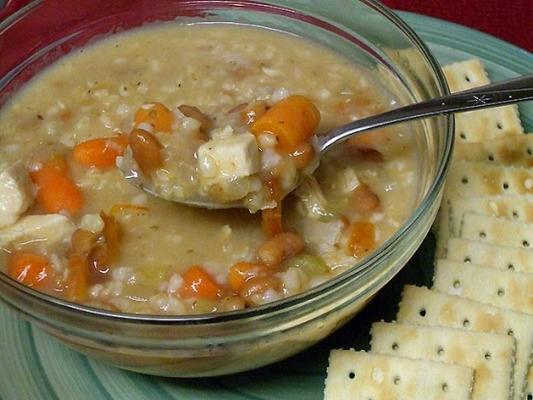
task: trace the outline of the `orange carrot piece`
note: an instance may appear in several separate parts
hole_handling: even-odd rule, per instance
[[[184,298],[196,297],[212,299],[216,299],[222,296],[223,289],[201,266],[191,266],[183,275],[183,282],[179,291],[180,295]]]
[[[279,150],[288,153],[295,151],[298,146],[302,143],[310,140],[318,126],[320,121],[320,112],[310,100],[303,96],[289,96],[276,104],[254,122],[251,128],[251,132],[256,135],[266,132],[273,134],[277,137]]]
[[[314,147],[309,142],[304,142],[297,146],[297,148],[290,155],[297,169],[303,169],[309,165],[314,159],[316,154]]]
[[[73,157],[76,162],[86,167],[107,168],[115,166],[116,157],[121,156],[128,144],[128,138],[125,134],[120,136],[94,139],[80,143],[73,148]]]
[[[373,223],[367,222],[353,222],[351,230],[351,235],[349,243],[349,247],[352,255],[358,258],[362,257],[368,253],[375,248],[376,244],[375,237],[375,227]]]
[[[116,204],[111,207],[110,212],[111,215],[116,215],[125,213],[140,214],[146,214],[149,210],[149,208],[147,207],[142,206],[133,204]]]
[[[37,203],[47,212],[52,213],[56,213],[63,210],[67,211],[72,215],[77,214],[83,206],[83,196],[81,191],[74,183],[60,164],[55,158],[46,163],[39,169],[30,174],[33,181],[38,186],[37,197]]]
[[[269,209],[265,209],[261,211],[262,223],[262,227],[263,231],[268,238],[270,238],[282,232],[283,232],[282,215],[281,189],[279,183],[276,179],[268,181],[265,183],[268,189],[268,198],[277,202],[276,207]]]
[[[247,281],[253,278],[267,276],[268,274],[268,268],[264,264],[245,262],[238,262],[229,269],[228,275],[228,280],[230,288],[234,291],[237,292],[242,288]]]
[[[109,261],[112,262],[115,260],[119,253],[120,237],[120,230],[117,219],[112,215],[108,215],[103,211],[99,214],[104,222],[103,235],[105,239],[107,251],[109,256]]]
[[[142,105],[136,113],[134,119],[136,127],[137,126],[142,123],[151,124],[156,132],[170,132],[173,120],[173,114],[168,108],[161,103],[157,102]]]
[[[47,258],[38,254],[27,252],[15,252],[10,255],[8,262],[8,275],[27,286],[36,288],[37,289],[44,289],[52,287],[55,273]]]
[[[66,282],[65,295],[68,300],[76,302],[84,301],[87,297],[89,284],[89,274],[87,260],[86,256],[74,254],[69,257],[69,271]]]
[[[133,157],[138,164],[143,173],[148,176],[155,170],[159,168],[163,165],[163,159],[160,151],[162,147],[156,137],[148,132],[141,129],[134,129],[130,134],[130,147],[133,153]]]

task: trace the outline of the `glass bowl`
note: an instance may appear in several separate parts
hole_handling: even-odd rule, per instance
[[[299,295],[256,308],[212,315],[158,316],[117,313],[75,304],[37,292],[0,273],[0,298],[36,325],[78,351],[118,367],[155,375],[187,377],[222,375],[256,368],[293,355],[327,336],[351,318],[402,268],[424,239],[437,213],[453,141],[453,118],[441,116],[412,124],[411,129],[415,129],[419,156],[419,184],[416,206],[411,216],[393,236],[362,262],[331,280]],[[46,0],[31,2],[0,23],[0,107],[31,77],[58,58],[83,45],[111,34],[150,23],[175,20],[178,24],[225,22],[256,25],[293,33],[330,47],[366,68],[403,104],[447,94],[447,86],[436,61],[415,33],[392,12],[373,0],[347,0],[336,3],[301,0],[235,1],[195,0],[137,0],[79,0],[75,2]]]

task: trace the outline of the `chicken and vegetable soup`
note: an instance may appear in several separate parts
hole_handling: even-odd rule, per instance
[[[247,26],[162,24],[108,37],[61,59],[34,78],[7,103],[0,112],[0,265],[9,276],[32,288],[74,302],[100,308],[132,313],[179,314],[230,311],[263,304],[306,291],[353,266],[392,235],[413,210],[417,188],[415,142],[406,128],[389,128],[355,138],[324,156],[317,170],[316,137],[335,127],[394,106],[395,102],[364,69],[326,48],[291,35]],[[167,199],[201,199],[241,207],[217,210],[189,207]],[[159,194],[158,198],[142,190],[143,186]],[[282,198],[298,182],[298,190]]]

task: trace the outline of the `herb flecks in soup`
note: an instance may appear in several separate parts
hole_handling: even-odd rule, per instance
[[[388,109],[393,100],[370,78],[370,73],[323,47],[289,35],[249,27],[227,26],[184,26],[168,24],[112,36],[58,61],[33,79],[2,108],[0,118],[0,264],[11,277],[32,288],[79,303],[124,312],[160,314],[180,314],[228,311],[268,303],[309,289],[352,267],[390,237],[412,211],[417,188],[415,143],[406,128],[392,128],[364,135],[329,153],[312,176],[305,174],[314,168],[316,157],[313,145],[316,136],[352,120]],[[135,178],[170,198],[202,198],[242,204],[248,209],[208,210],[189,207],[151,196],[126,180],[117,165],[130,167]],[[303,181],[296,191],[281,201],[284,195],[298,181]]]

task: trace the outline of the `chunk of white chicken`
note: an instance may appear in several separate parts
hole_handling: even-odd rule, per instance
[[[0,174],[0,227],[4,227],[12,224],[16,222],[22,213],[23,213],[30,207],[34,200],[32,184],[28,173],[22,162],[16,162]]]
[[[30,242],[41,242],[48,247],[53,246],[70,238],[75,228],[75,227],[68,217],[60,214],[47,214],[43,215],[32,215],[24,217],[14,224],[0,229],[0,247],[6,247],[12,244],[18,244]]]
[[[253,184],[257,180],[253,175],[257,173],[260,167],[259,150],[254,136],[248,133],[223,137],[216,137],[200,146],[197,151],[199,178],[202,192],[221,201],[231,201],[244,198],[248,193],[261,188],[259,180],[259,185]]]

